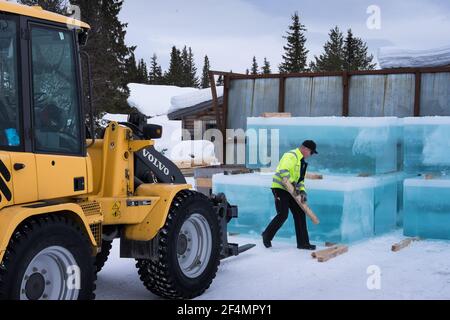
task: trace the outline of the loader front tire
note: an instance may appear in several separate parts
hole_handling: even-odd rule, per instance
[[[108,259],[112,246],[112,241],[103,240],[101,250],[97,255],[95,259],[96,273],[98,273],[101,271],[105,264]]]
[[[0,300],[89,300],[94,299],[95,284],[96,276],[91,244],[87,236],[77,222],[65,216],[55,214],[30,219],[20,225],[11,238],[0,267]]]
[[[174,299],[191,299],[201,295],[208,289],[216,275],[220,263],[221,237],[218,216],[215,212],[209,199],[200,193],[185,190],[179,193],[174,199],[164,226],[160,231],[156,239],[158,243],[158,256],[151,260],[138,260],[137,265],[141,279],[146,287],[155,294],[165,298]]]

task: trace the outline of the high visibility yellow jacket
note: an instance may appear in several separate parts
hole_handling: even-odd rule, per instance
[[[301,191],[307,192],[306,191],[305,185],[304,181],[308,164],[306,162],[302,154],[298,148],[288,152],[284,154],[278,166],[275,174],[273,180],[272,188],[282,189],[287,191],[282,182],[283,178],[287,177],[294,186],[297,193]]]

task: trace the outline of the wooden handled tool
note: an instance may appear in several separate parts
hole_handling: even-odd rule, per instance
[[[318,225],[320,222],[316,215],[314,213],[309,207],[306,203],[302,203],[298,197],[296,197],[295,192],[294,186],[291,184],[287,178],[283,178],[282,184],[286,187],[287,190],[296,201],[297,203],[300,207],[305,213],[305,214],[309,216],[314,224]]]
[[[310,207],[305,203],[300,203],[302,202],[298,200],[298,198],[293,197],[295,198],[297,203],[300,207],[305,213],[305,214],[309,216],[313,223],[317,225],[321,223],[320,222],[318,218],[314,213]]]

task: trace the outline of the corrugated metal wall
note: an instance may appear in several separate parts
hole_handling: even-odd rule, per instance
[[[293,116],[331,116],[342,113],[342,104],[343,98],[342,81],[342,77],[310,77],[306,78],[290,78],[286,79],[285,111],[292,113]]]
[[[416,74],[412,73],[394,73],[387,74],[353,75],[349,77],[349,116],[394,116],[403,117],[414,116]],[[294,116],[343,116],[343,78],[339,76],[314,76],[312,77],[289,77],[285,79],[285,91],[284,112],[290,112]],[[254,79],[230,79],[227,128],[246,128],[246,117],[257,117],[266,112],[278,112],[280,83],[281,78],[258,78]],[[432,73],[423,73],[421,77],[420,108],[420,116],[450,116],[450,72],[434,72]]]
[[[450,73],[425,73],[422,75],[421,98],[421,116],[432,116],[436,115],[445,116],[450,116]]]
[[[362,117],[376,117],[391,116],[406,117],[414,115],[415,79],[415,74],[395,74],[391,75],[371,75],[351,76],[350,81],[349,116]]]

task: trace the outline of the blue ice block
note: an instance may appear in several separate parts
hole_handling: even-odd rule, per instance
[[[387,174],[369,178],[367,178],[372,180],[374,185],[374,235],[380,235],[391,231],[397,228],[398,214],[398,182],[402,175],[403,174]]]
[[[381,174],[385,173],[396,172],[401,164],[398,159],[400,132],[397,118],[390,117],[378,118],[353,118],[331,117],[321,117],[319,118],[248,118],[247,133],[246,166],[251,169],[272,167],[276,167],[281,157],[285,152],[299,147],[304,140],[315,140],[318,146],[319,155],[308,160],[311,170],[326,173],[354,173]],[[276,133],[276,139],[271,138]],[[267,131],[268,138],[264,137]],[[273,146],[274,142],[279,146]],[[263,156],[267,154],[269,159]],[[270,164],[267,160],[273,160]]]
[[[450,240],[450,179],[425,180],[422,178],[405,179],[404,188],[404,235],[410,237],[417,237],[433,239],[443,239]]]
[[[430,173],[437,172],[450,174],[450,158],[447,151],[450,150],[450,117],[419,117],[417,118],[407,118],[403,119],[404,153],[404,168],[405,172],[416,174],[421,173]]]
[[[349,243],[373,236],[377,227],[379,233],[395,228],[397,208],[397,192],[387,195],[389,189],[398,182],[395,177],[389,177],[382,181],[377,178],[365,178],[346,176],[325,176],[323,180],[307,180],[306,184],[308,192],[309,205],[322,222],[318,225],[314,225],[308,218],[308,228],[311,241],[326,241],[344,243]],[[213,193],[225,193],[229,202],[238,206],[239,218],[230,223],[229,228],[230,232],[258,235],[265,229],[271,220],[276,214],[273,196],[270,188],[272,183],[272,174],[255,173],[235,176],[213,175]],[[276,237],[287,238],[295,240],[295,232],[293,220],[290,212],[288,220],[278,233]]]
[[[416,175],[410,174],[403,172],[399,172],[397,175],[397,225],[398,229],[403,227],[404,213],[404,183],[406,179],[412,178],[418,176]]]

